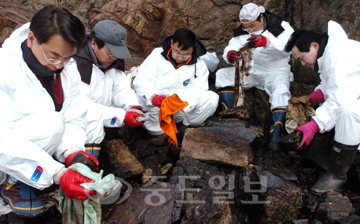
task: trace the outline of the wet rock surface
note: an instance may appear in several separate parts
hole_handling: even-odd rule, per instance
[[[275,152],[269,152],[266,148],[270,123],[270,110],[267,93],[254,88],[245,92],[245,103],[246,111],[232,111],[213,126],[228,128],[228,122],[240,122],[227,117],[243,118],[246,114],[248,126],[262,135],[250,144],[253,150],[253,156],[246,159],[249,164],[243,167],[235,166],[218,156],[216,163],[187,156],[180,157],[183,148],[165,144],[160,147],[150,145],[150,135],[142,128],[109,130],[99,158],[104,174],[114,173],[125,182],[122,196],[117,203],[110,205],[103,205],[103,223],[276,223],[317,223],[360,223],[360,156],[358,155],[349,171],[347,184],[336,192],[331,192],[318,196],[310,193],[309,189],[326,171],[333,133],[317,134],[307,150],[301,151],[293,149],[297,144],[289,144]],[[232,36],[234,28],[239,25],[238,13],[242,5],[249,1],[226,1],[222,0],[190,1],[179,0],[173,1],[138,1],[106,0],[84,1],[64,0],[56,2],[78,15],[89,30],[101,19],[114,19],[128,29],[128,43],[132,56],[126,63],[127,69],[140,64],[153,48],[159,46],[161,39],[180,27],[192,28],[208,49],[215,51],[221,61],[219,67],[227,66],[220,55]],[[340,0],[324,1],[317,0],[273,1],[253,1],[264,6],[270,11],[281,16],[296,28],[312,29],[321,32],[325,31],[330,18],[340,23],[351,38],[360,40],[358,10],[360,6],[359,1],[344,1]],[[12,1],[7,0],[0,3],[3,12],[0,16],[1,42],[17,27],[28,21],[35,12],[49,2],[41,0]],[[311,93],[320,81],[317,73],[301,66],[296,61],[290,60],[295,81],[290,84],[291,96],[302,96]],[[25,219],[11,214],[0,217],[0,223],[61,223],[61,215],[55,205],[41,216],[31,219]],[[155,206],[145,200],[151,191],[140,191],[149,188],[157,189],[167,202]],[[255,193],[261,201],[270,201],[275,203],[252,205],[257,209],[249,209],[247,202],[254,198]],[[207,127],[198,127],[194,133],[206,133]],[[261,185],[260,174],[266,175],[269,181]],[[246,188],[243,181],[248,178],[252,184],[250,189]],[[258,190],[266,187],[266,192],[248,192]],[[239,137],[237,132],[233,137],[227,136],[230,140]],[[196,147],[196,137],[191,144]],[[291,143],[296,143],[297,139],[293,138]],[[214,72],[210,78],[214,82]],[[185,137],[184,143],[191,140]]]
[[[173,191],[174,185],[164,182],[157,184],[158,180],[153,180],[154,184],[151,183],[145,186],[134,188],[130,196],[124,201],[118,204],[108,206],[109,212],[111,209],[111,212],[106,219],[106,223],[171,223],[171,218],[175,200],[173,196]]]
[[[326,219],[331,223],[335,223],[345,219],[345,218],[349,216],[353,209],[352,205],[348,197],[344,196],[339,193],[331,191],[326,193],[326,197],[324,201],[319,206],[317,213],[318,214],[320,218]]]
[[[235,166],[246,167],[253,159],[256,149],[249,144],[255,140],[255,138],[260,138],[260,133],[246,126],[246,123],[242,122],[221,122],[223,123],[213,122],[211,126],[199,128],[189,128],[186,130],[180,154],[180,158],[187,156],[203,161],[211,163],[218,163]]]
[[[243,178],[242,191],[243,196],[241,201],[246,213],[254,223],[269,223],[290,222],[298,218],[299,211],[302,205],[302,192],[300,187],[289,180],[293,178],[286,179],[286,175],[282,176],[280,173],[276,174],[269,171],[256,171]],[[250,186],[253,184],[257,185],[261,186],[256,188]]]
[[[269,151],[261,141],[254,137],[256,149],[253,159],[245,168],[206,161],[187,156],[180,157],[182,145],[178,148],[167,144],[159,148],[143,143],[149,141],[150,137],[144,130],[140,129],[136,131],[138,141],[133,141],[130,133],[136,130],[123,131],[125,137],[123,141],[128,142],[130,151],[136,155],[140,163],[144,164],[144,169],[151,168],[158,185],[158,193],[163,194],[167,202],[171,201],[173,205],[171,212],[168,208],[163,208],[163,213],[159,214],[152,212],[152,220],[168,217],[164,223],[292,223],[338,223],[346,219],[356,220],[358,212],[360,196],[344,187],[337,192],[328,193],[318,196],[310,193],[309,189],[326,171],[310,159],[308,151],[284,150],[275,152]],[[126,201],[117,205],[104,207],[104,221],[110,223],[115,221],[116,212],[108,213],[105,217],[106,209],[123,209],[127,207]],[[150,179],[148,183],[143,183],[140,175],[126,179],[134,188],[141,189],[150,182],[155,182]],[[145,199],[150,193],[143,193],[142,197],[132,201],[131,205],[140,208],[150,208]],[[214,130],[218,127],[224,125],[225,130],[229,122],[236,127],[240,121],[224,119],[214,125]],[[187,139],[187,135],[209,130],[209,127],[198,127],[190,131],[188,129],[182,144],[192,138]],[[171,162],[172,166],[168,172],[163,174],[161,170],[165,163]],[[145,215],[143,219],[133,219],[132,223],[149,223]],[[259,203],[251,204],[255,197]],[[138,217],[141,213],[137,215],[133,214],[129,217]],[[324,142],[320,135],[318,142]],[[168,202],[158,206],[168,206]],[[212,138],[208,138],[208,142],[212,142]],[[317,139],[311,147],[315,147]],[[162,188],[161,183],[168,186]],[[129,218],[124,214],[121,218]],[[171,188],[170,192],[164,190]],[[265,177],[266,181],[260,182]],[[265,204],[260,202],[271,202]],[[171,221],[167,220],[171,216]],[[157,165],[153,164],[157,161]]]
[[[114,172],[116,167],[109,163],[117,164],[113,150],[125,150],[134,156],[128,156],[137,164],[142,164],[143,169],[142,173],[118,172],[117,176],[123,181],[123,192],[118,201],[113,204],[102,204],[102,223],[278,223],[350,223],[359,218],[360,210],[360,192],[350,190],[348,186],[342,188],[336,192],[329,192],[319,196],[309,193],[310,188],[326,171],[306,156],[309,152],[293,150],[268,151],[263,136],[258,137],[259,132],[247,128],[247,122],[231,119],[224,119],[212,123],[213,127],[209,126],[199,127],[188,130],[182,143],[191,141],[190,134],[194,135],[203,132],[211,132],[221,127],[235,129],[241,127],[245,129],[243,135],[252,136],[248,144],[252,145],[254,152],[253,159],[244,167],[198,159],[188,156],[180,156],[182,145],[176,147],[167,143],[160,147],[156,147],[150,144],[150,135],[142,128],[129,129],[125,128],[108,133],[107,138],[104,144],[111,147],[102,149],[99,157],[102,162],[101,168],[107,173]],[[41,223],[61,223],[61,215],[55,206],[40,218],[32,219],[23,219],[16,217],[19,223]],[[13,215],[3,216],[1,223],[8,223],[15,218]],[[132,169],[132,163],[123,163],[120,170]],[[355,180],[360,181],[359,174],[355,168]],[[207,142],[216,142],[216,138],[208,137]],[[233,135],[239,137],[237,131],[233,131]],[[112,154],[112,160],[104,160]],[[149,169],[148,178],[144,178],[145,174]],[[356,184],[351,187],[356,189]],[[353,181],[347,181],[351,185]]]

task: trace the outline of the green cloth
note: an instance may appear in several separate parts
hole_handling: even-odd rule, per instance
[[[92,172],[90,168],[85,165],[80,163],[72,164],[69,168],[95,181],[94,183],[84,183],[80,185],[87,189],[91,190],[95,190],[98,194],[93,195],[88,199],[82,202],[82,201],[71,198],[67,198],[61,188],[59,192],[60,210],[62,213],[62,223],[73,224],[101,224],[101,205],[99,200],[99,196],[103,195],[115,186],[115,178],[113,174],[109,174],[102,179],[103,171],[102,169],[99,173]]]

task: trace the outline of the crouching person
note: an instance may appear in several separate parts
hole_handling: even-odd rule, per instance
[[[138,72],[133,84],[141,105],[145,110],[149,112],[149,119],[145,121],[144,126],[152,136],[151,143],[157,146],[162,145],[166,139],[159,122],[159,108],[165,98],[175,94],[182,100],[190,104],[178,112],[174,114],[174,118],[179,127],[179,131],[183,133],[188,125],[198,125],[202,123],[215,112],[218,105],[218,95],[208,89],[208,81],[209,71],[204,61],[199,57],[205,54],[206,50],[193,32],[184,28],[177,30],[174,34],[164,39],[162,43],[162,47],[155,48],[152,52],[138,68]]]
[[[124,124],[131,128],[141,126],[144,122],[145,114],[140,110],[142,109],[139,105],[137,97],[134,91],[131,87],[130,81],[126,76],[124,72],[125,66],[124,59],[132,57],[126,45],[127,33],[124,27],[112,20],[101,20],[95,26],[89,35],[85,39],[83,47],[78,50],[74,55],[81,78],[82,82],[82,93],[86,95],[89,100],[89,107],[86,119],[86,128],[87,138],[85,147],[86,151],[97,157],[101,148],[100,144],[105,136],[104,128],[118,128],[123,126]]]
[[[79,19],[65,9],[49,5],[36,13],[30,22],[15,30],[5,42],[0,50],[0,66],[4,75],[0,76],[0,99],[2,106],[0,113],[0,171],[8,175],[1,189],[1,196],[10,206],[14,213],[25,216],[32,216],[40,214],[45,211],[44,203],[34,193],[33,188],[44,189],[54,184],[59,184],[66,196],[80,200],[85,200],[96,191],[85,190],[80,184],[93,181],[78,173],[65,167],[64,162],[69,166],[76,155],[81,155],[96,166],[98,165],[97,159],[83,150],[86,136],[84,130],[86,107],[84,99],[80,93],[80,77],[72,56],[80,46],[85,36],[85,28]]]
[[[286,45],[285,50],[292,53],[293,57],[301,62],[302,65],[320,73],[321,82],[310,96],[310,101],[312,105],[320,105],[316,110],[314,115],[310,121],[296,128],[295,131],[302,132],[303,137],[297,149],[304,149],[309,145],[317,132],[323,133],[331,130],[335,127],[335,133],[328,170],[322,177],[311,189],[315,194],[319,194],[329,191],[336,191],[346,183],[347,177],[347,173],[354,159],[360,140],[360,90],[357,85],[360,81],[360,62],[357,58],[356,52],[360,49],[360,42],[355,41],[348,39],[347,34],[339,24],[334,21],[328,21],[328,31],[322,34],[306,30],[298,30],[293,33]]]

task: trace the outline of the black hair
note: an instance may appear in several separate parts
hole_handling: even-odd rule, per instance
[[[261,15],[265,14],[264,13],[260,13],[256,20],[255,21],[261,22]],[[264,17],[264,19],[265,19],[265,18]]]
[[[320,44],[322,37],[322,35],[313,31],[307,30],[295,30],[291,35],[288,41],[285,46],[284,51],[289,52],[290,52],[295,45],[298,48],[300,52],[309,52],[310,50],[311,43],[314,42]]]
[[[176,30],[172,37],[173,43],[175,43],[177,42],[179,47],[183,50],[186,50],[190,48],[191,47],[193,47],[195,52],[196,40],[196,35],[190,30],[185,28],[181,28],[177,30]]]
[[[92,31],[89,36],[89,40],[95,39],[94,40],[96,44],[99,49],[103,48],[105,45],[105,41],[101,40],[102,39],[97,38],[94,31]]]
[[[33,32],[39,43],[39,44],[46,43],[53,35],[58,34],[68,43],[78,49],[81,47],[86,35],[85,32],[85,28],[80,19],[75,16],[67,10],[63,8],[58,7],[51,5],[47,5],[35,14],[32,19],[30,25],[30,30]]]

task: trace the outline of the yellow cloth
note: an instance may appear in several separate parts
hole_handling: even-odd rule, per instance
[[[159,118],[160,126],[164,132],[164,136],[169,136],[169,138],[168,142],[177,146],[178,146],[178,141],[176,136],[177,130],[176,124],[173,115],[181,110],[187,106],[188,106],[188,102],[185,102],[180,99],[177,94],[173,94],[162,101],[159,113]]]

